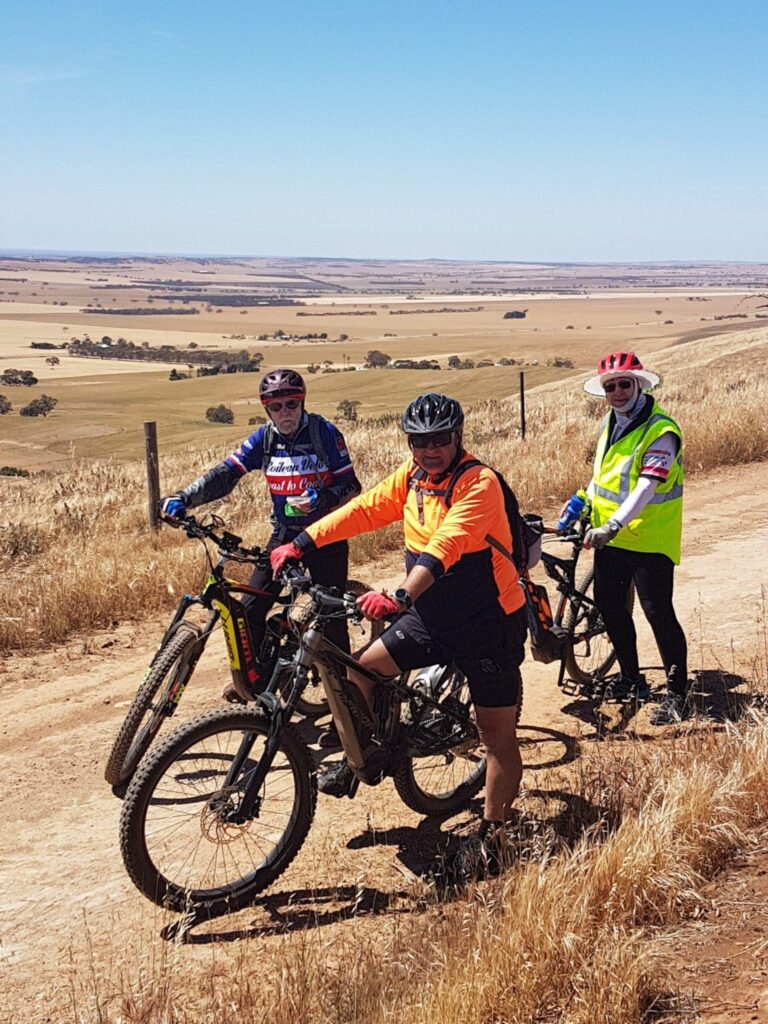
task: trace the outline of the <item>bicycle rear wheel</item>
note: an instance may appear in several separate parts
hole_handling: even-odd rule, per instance
[[[590,568],[576,585],[579,596],[570,599],[568,612],[564,621],[564,628],[569,635],[569,644],[566,656],[566,670],[570,679],[582,686],[589,686],[604,678],[616,662],[616,654],[606,631],[602,617],[594,604],[594,569]],[[630,585],[627,598],[627,610],[631,613],[634,606],[634,586]]]
[[[120,824],[120,841],[124,864],[134,884],[152,902],[179,912],[202,906],[213,916],[245,907],[286,869],[302,847],[314,815],[317,791],[311,759],[305,745],[289,725],[283,729],[278,739],[278,748],[259,792],[254,814],[240,822],[236,814],[245,784],[264,754],[269,722],[257,709],[223,708],[207,713],[181,727],[148,755],[135,775],[127,793]],[[239,764],[238,776],[227,785],[228,773],[236,759]]]
[[[398,794],[407,806],[418,813],[429,816],[447,815],[464,808],[483,786],[485,781],[486,765],[482,745],[473,722],[469,686],[463,674],[455,667],[440,699],[455,712],[463,713],[470,728],[467,735],[451,745],[451,734],[455,727],[447,716],[443,719],[446,730],[446,746],[444,750],[424,756],[411,755],[402,759],[395,769],[393,779]],[[435,717],[439,712],[428,709],[423,718],[432,717],[431,729],[440,728],[441,724]]]
[[[184,621],[158,651],[131,705],[110,752],[103,776],[112,787],[120,788],[128,782],[166,719],[171,716],[181,696],[180,690],[186,685],[199,655],[199,630]],[[159,691],[160,698],[154,701]]]

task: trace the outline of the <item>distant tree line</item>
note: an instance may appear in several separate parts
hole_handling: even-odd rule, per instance
[[[225,293],[221,294],[200,292],[186,293],[178,296],[168,295],[152,295],[147,297],[151,300],[157,299],[168,302],[180,302],[184,304],[191,302],[198,302],[210,306],[233,307],[297,306],[305,305],[304,303],[296,300],[277,296],[247,295],[242,293],[230,294]],[[191,312],[188,310],[173,310],[173,312]]]
[[[87,307],[82,309],[83,314],[95,314],[127,316],[158,315],[192,315],[197,314],[201,311],[197,307],[192,308],[178,309],[170,307],[143,307],[127,308],[93,307]]]
[[[86,336],[82,339],[74,338],[69,342],[69,354],[88,358],[177,363],[181,361],[189,365],[202,364],[198,370],[198,376],[215,375],[221,373],[258,372],[264,358],[261,352],[250,353],[246,350],[237,351],[225,350],[202,351],[192,342],[184,351],[173,345],[152,346],[149,342],[137,344],[124,338],[113,339],[105,334],[98,343]]]

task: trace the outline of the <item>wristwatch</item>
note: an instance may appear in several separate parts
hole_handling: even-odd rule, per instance
[[[410,595],[405,588],[396,589],[391,597],[406,610],[410,609],[412,605],[412,600]]]

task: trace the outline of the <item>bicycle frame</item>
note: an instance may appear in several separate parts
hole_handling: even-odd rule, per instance
[[[210,528],[200,528],[200,532],[191,534],[201,539],[206,536],[223,547],[215,564],[210,560],[210,573],[200,594],[183,596],[152,663],[150,669],[165,644],[178,629],[192,606],[199,605],[210,611],[209,619],[200,630],[194,658],[189,661],[187,671],[181,685],[177,687],[170,700],[174,709],[182,695],[188,679],[205,647],[209,636],[220,620],[223,628],[231,676],[235,690],[243,700],[251,700],[253,688],[261,678],[249,628],[245,605],[234,595],[268,596],[274,603],[287,605],[290,599],[228,578],[224,575],[224,567],[229,560],[256,562],[253,551],[238,548],[239,538],[225,533],[222,537],[216,536]]]
[[[367,669],[325,637],[322,630],[322,616],[316,615],[302,633],[298,651],[292,660],[279,659],[267,689],[255,698],[271,720],[263,755],[242,786],[237,780],[255,739],[255,734],[246,734],[233,761],[222,789],[222,798],[241,787],[243,795],[239,805],[230,812],[232,822],[243,822],[258,813],[259,793],[277,750],[280,732],[290,720],[297,700],[306,685],[309,669],[313,664],[319,667],[322,682],[347,760],[358,781],[374,786],[380,780],[386,752],[381,745],[382,741],[390,743],[396,740],[400,718],[399,705],[415,698],[426,707],[435,708],[456,723],[466,727],[466,719],[428,694],[415,691],[404,682],[402,676],[387,678]],[[373,714],[355,685],[345,677],[345,669],[351,669],[375,685]],[[295,676],[294,686],[282,698],[280,694],[283,676],[289,673]],[[364,747],[356,716],[370,731],[370,742]],[[333,604],[350,616],[350,609],[343,599],[332,597]]]
[[[560,596],[552,618],[552,628],[562,641],[557,686],[563,687],[567,661],[568,645],[574,648],[580,643],[589,642],[588,634],[574,639],[565,633],[564,624],[566,610],[577,602],[588,608],[595,608],[595,601],[577,588],[576,581],[576,569],[582,549],[583,536],[589,522],[584,520],[581,524],[581,531],[564,536],[561,540],[574,546],[570,558],[562,558],[546,551],[542,551],[541,560],[547,575],[556,585],[556,589]],[[555,530],[544,530],[553,535]]]

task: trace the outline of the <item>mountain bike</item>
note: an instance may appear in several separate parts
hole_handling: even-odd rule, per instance
[[[592,697],[600,696],[605,687],[606,678],[616,661],[616,654],[609,638],[601,615],[594,602],[594,569],[590,566],[576,582],[576,569],[583,546],[584,535],[589,525],[588,515],[567,534],[560,536],[555,529],[544,526],[539,516],[529,516],[529,521],[537,520],[539,532],[559,543],[571,544],[571,557],[563,558],[545,550],[541,550],[541,562],[548,577],[555,582],[560,597],[553,615],[545,585],[535,585],[526,572],[522,579],[527,601],[531,651],[534,659],[546,663],[560,661],[558,684],[566,693]],[[627,599],[627,609],[631,614],[634,604],[634,587],[630,586]]]
[[[282,647],[296,650],[287,615],[291,597],[269,594],[280,610],[267,618],[265,635],[255,658],[245,607],[236,595],[264,595],[268,592],[227,578],[224,568],[229,561],[269,568],[269,556],[260,547],[244,548],[240,537],[221,529],[223,521],[214,515],[205,523],[188,515],[183,521],[164,521],[181,529],[191,538],[203,541],[211,570],[199,595],[184,595],[164,635],[116,737],[105,766],[105,780],[119,791],[130,779],[164,723],[173,716],[212,632],[220,623],[223,627],[233,685],[240,700],[253,701],[254,689],[264,688]],[[329,712],[317,670],[312,669],[305,693],[297,703],[296,710],[306,717],[315,718]],[[203,625],[193,622],[188,613],[197,606],[209,612]],[[346,589],[358,595],[370,588],[356,581],[347,581]],[[218,549],[218,561],[214,563],[208,548],[208,541]]]
[[[292,658],[278,658],[271,680],[252,708],[218,708],[183,725],[144,758],[128,787],[119,827],[123,861],[133,882],[148,899],[177,912],[214,916],[244,907],[288,868],[305,841],[316,809],[317,789],[311,754],[292,723],[313,664],[319,665],[322,681],[348,763],[355,774],[352,795],[361,781],[371,786],[392,775],[397,792],[407,806],[424,815],[448,815],[466,806],[484,784],[486,767],[465,677],[455,668],[435,666],[388,680],[365,668],[323,636],[325,625],[336,616],[359,622],[360,614],[353,592],[338,597],[289,566],[280,574],[294,596],[288,615],[298,644]],[[351,667],[376,685],[372,710],[345,673]]]

